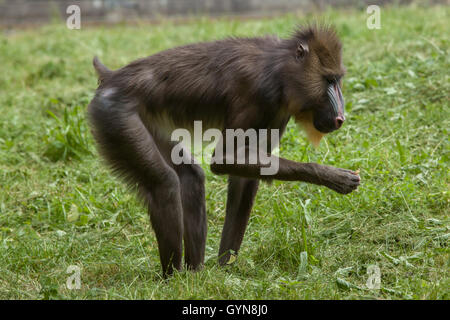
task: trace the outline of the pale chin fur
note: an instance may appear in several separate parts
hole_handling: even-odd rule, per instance
[[[321,140],[325,134],[317,130],[314,126],[312,120],[312,113],[310,112],[303,112],[295,116],[295,118],[296,122],[302,127],[306,134],[308,139],[313,145],[316,149],[319,145]]]

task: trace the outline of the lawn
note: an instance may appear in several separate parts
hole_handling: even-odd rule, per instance
[[[82,30],[68,30],[63,23],[5,33],[0,36],[0,299],[297,299],[450,299],[449,236],[449,135],[450,122],[449,7],[389,7],[381,9],[381,30],[368,30],[366,10],[326,11],[319,15],[295,13],[271,18],[246,20],[198,18],[181,24],[168,21],[158,24],[119,25],[107,27],[82,26]],[[325,188],[298,182],[263,184],[259,191],[239,257],[233,265],[223,268],[217,265],[217,255],[226,202],[226,177],[213,175],[205,163],[208,230],[205,268],[199,272],[179,272],[167,281],[162,280],[156,242],[146,211],[122,182],[114,177],[100,160],[86,122],[85,111],[96,87],[97,80],[91,65],[92,57],[97,54],[108,67],[117,68],[135,59],[178,45],[233,36],[252,36],[268,34],[288,36],[294,26],[316,19],[335,24],[344,45],[344,62],[348,70],[343,89],[347,104],[347,121],[342,129],[326,137],[315,150],[291,120],[279,153],[288,159],[326,164],[361,171],[362,184],[357,192],[343,196]],[[66,284],[68,266],[80,267],[81,288],[69,290]],[[368,287],[374,269],[381,272],[380,290]]]

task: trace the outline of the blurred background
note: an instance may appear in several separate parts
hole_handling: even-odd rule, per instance
[[[343,8],[348,7],[363,9],[369,5],[375,5],[395,4],[402,5],[414,3],[420,5],[449,4],[450,0],[316,0],[189,0],[82,0],[78,1],[68,0],[0,0],[0,26],[14,26],[32,24],[40,24],[67,18],[66,10],[71,4],[80,6],[83,23],[115,23],[128,21],[151,20],[162,19],[168,17],[174,17],[181,18],[196,15],[206,15],[217,16],[221,15],[264,16],[300,10],[307,12],[317,10],[323,10],[329,7]]]

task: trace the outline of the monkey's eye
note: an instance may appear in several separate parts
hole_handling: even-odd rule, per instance
[[[331,75],[329,76],[325,76],[326,81],[330,84],[339,82],[340,78],[339,76]]]

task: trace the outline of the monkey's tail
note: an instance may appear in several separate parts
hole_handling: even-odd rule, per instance
[[[105,80],[107,78],[114,72],[108,68],[103,64],[100,61],[97,56],[94,56],[93,61],[93,65],[95,69],[98,76],[98,78],[99,84]]]

